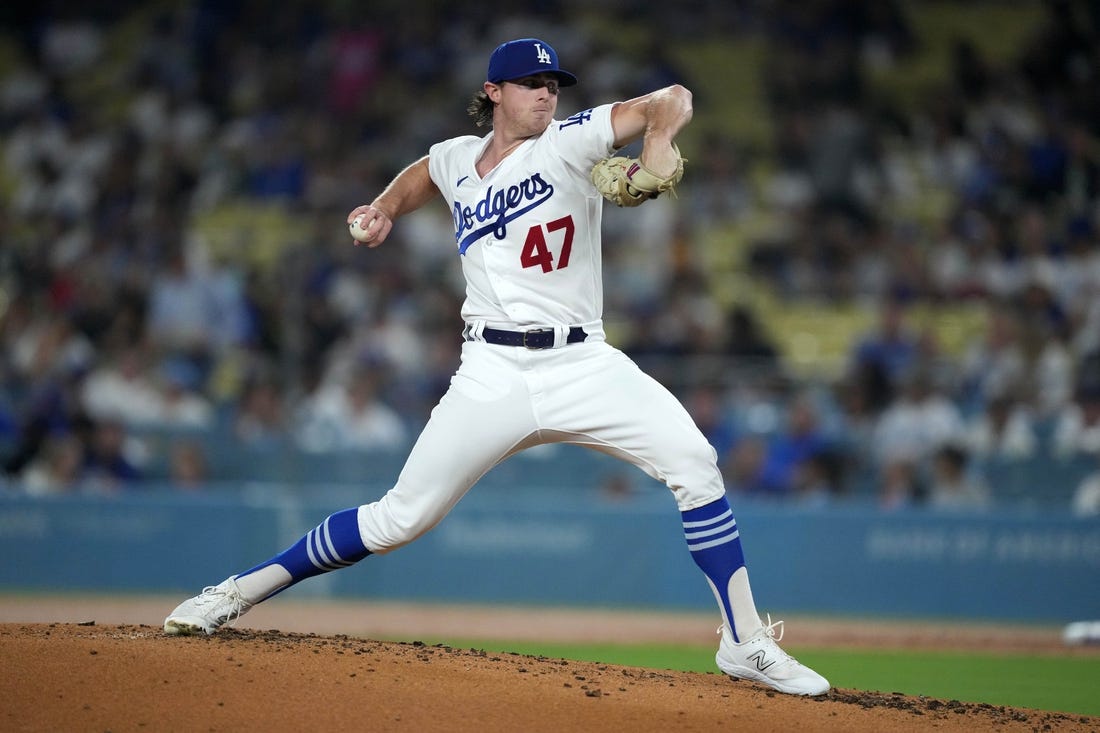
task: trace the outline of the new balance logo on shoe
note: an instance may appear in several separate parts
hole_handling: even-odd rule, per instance
[[[734,679],[752,680],[784,693],[815,696],[827,693],[831,687],[826,679],[809,668],[801,664],[780,648],[776,642],[776,627],[781,628],[782,621],[772,623],[769,616],[768,622],[743,642],[736,642],[733,635],[724,624],[719,630],[721,641],[715,659],[720,670]]]
[[[757,669],[757,670],[762,672],[766,670],[774,664],[775,664],[775,660],[768,661],[766,656],[764,650],[760,650],[748,657],[748,660],[753,662]]]

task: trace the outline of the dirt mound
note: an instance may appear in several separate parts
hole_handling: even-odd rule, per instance
[[[589,730],[656,731],[781,730],[848,731],[1082,731],[1100,730],[1100,718],[842,689],[817,698],[792,697],[715,674],[672,672],[413,643],[383,642],[350,636],[225,629],[211,637],[174,638],[149,625],[43,624],[0,624],[0,653],[7,667],[0,679],[0,697],[4,702],[0,724],[7,731],[300,730],[332,727],[386,731]]]

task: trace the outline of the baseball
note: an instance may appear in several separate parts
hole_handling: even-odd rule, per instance
[[[366,242],[369,238],[369,232],[360,226],[367,214],[359,214],[349,225],[349,232],[354,239],[361,242]]]

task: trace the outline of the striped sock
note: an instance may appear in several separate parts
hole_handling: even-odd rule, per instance
[[[683,527],[689,550],[693,559],[706,576],[722,611],[724,620],[732,633],[735,642],[740,642],[737,622],[739,622],[745,639],[761,625],[748,584],[743,552],[735,519],[727,499],[723,497],[702,507],[682,512]]]
[[[300,581],[323,573],[348,567],[371,554],[362,541],[358,524],[358,508],[352,508],[332,514],[288,549],[271,559],[236,576],[236,581],[245,598],[263,600]]]

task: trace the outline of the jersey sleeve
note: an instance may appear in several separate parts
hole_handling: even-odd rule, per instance
[[[452,202],[455,198],[455,182],[458,177],[455,173],[461,157],[452,154],[454,150],[464,145],[468,145],[479,140],[476,136],[462,136],[435,143],[429,149],[428,158],[429,174],[433,182],[447,201]]]
[[[554,122],[552,126],[555,135],[558,139],[556,149],[563,163],[586,174],[597,161],[607,157],[614,152],[614,132],[611,122],[611,111],[614,104],[604,104],[575,114],[561,121]]]

